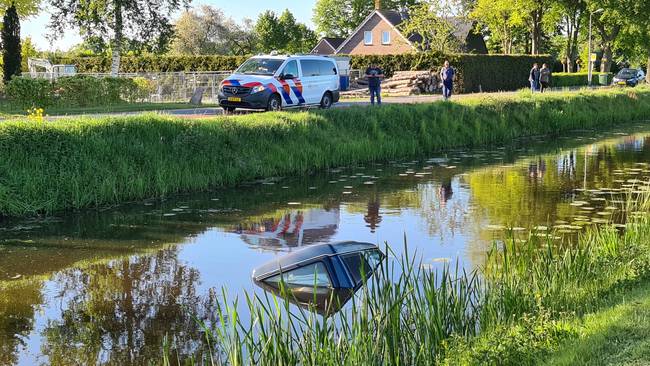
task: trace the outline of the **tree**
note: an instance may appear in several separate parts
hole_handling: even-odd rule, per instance
[[[16,7],[12,4],[5,12],[3,20],[3,26],[1,35],[3,50],[3,77],[6,84],[13,76],[19,76],[21,73],[21,51],[20,28],[20,23]]]
[[[317,0],[314,10],[313,20],[316,26],[316,30],[321,36],[346,38],[355,30],[372,11],[376,5],[372,0]],[[384,0],[380,2],[381,8],[389,10],[405,10],[419,3],[421,0]]]
[[[558,0],[557,4],[562,15],[562,24],[565,35],[565,49],[564,54],[567,67],[567,72],[573,72],[575,63],[578,57],[578,44],[580,31],[586,10],[586,4],[584,0]]]
[[[21,67],[22,71],[28,71],[28,59],[30,58],[37,57],[40,53],[32,41],[31,37],[27,37],[22,41],[21,50]]]
[[[446,54],[456,52],[460,49],[458,39],[453,34],[455,27],[450,17],[441,16],[444,14],[451,14],[451,8],[438,1],[423,1],[422,3],[411,7],[408,20],[401,24],[401,31],[405,34],[417,34],[421,36],[421,40],[416,43],[417,48],[422,51],[426,50],[430,50]]]
[[[516,42],[520,35],[524,34],[526,30],[526,15],[514,0],[478,0],[473,10],[470,14],[470,18],[478,21],[478,26],[483,28],[490,37],[489,41],[498,45],[499,51],[505,54],[510,54],[514,52]]]
[[[78,27],[83,38],[88,39],[94,37],[98,37],[110,44],[112,55],[111,74],[119,73],[121,52],[129,36],[151,52],[163,52],[167,49],[173,33],[173,27],[170,20],[173,12],[184,6],[188,6],[190,0],[50,0],[53,9],[50,27],[54,32],[62,33],[67,27]]]
[[[272,11],[267,11],[261,14],[255,26],[255,31],[257,39],[259,43],[259,49],[264,52],[279,51],[291,53],[302,52],[308,52],[315,44],[317,40],[315,33],[302,23],[298,23],[293,15],[289,10],[285,10],[279,17]]]
[[[171,45],[171,52],[175,54],[190,54],[195,55],[218,54],[229,54],[229,44],[230,34],[235,25],[233,20],[226,17],[220,9],[207,5],[203,5],[198,10],[190,10],[183,13],[174,25],[175,31],[174,39]]]

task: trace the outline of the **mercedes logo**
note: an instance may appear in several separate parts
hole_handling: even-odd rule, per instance
[[[233,94],[237,94],[238,93],[238,89],[237,88],[233,88],[232,92]]]

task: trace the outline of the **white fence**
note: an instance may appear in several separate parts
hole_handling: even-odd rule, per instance
[[[214,72],[180,72],[120,73],[117,77],[140,78],[148,81],[149,96],[144,102],[188,102],[192,96],[197,90],[203,89],[203,102],[215,102],[220,84],[225,78],[232,73],[229,71],[218,71]],[[53,79],[61,76],[50,73],[30,73],[31,77]],[[100,78],[113,76],[108,73],[79,73],[75,75],[91,76]]]

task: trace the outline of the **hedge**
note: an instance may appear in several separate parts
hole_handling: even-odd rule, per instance
[[[551,82],[551,86],[556,87],[588,86],[588,72],[582,72],[580,73],[556,73],[552,74]],[[609,81],[610,83],[612,79],[611,73],[607,73],[593,72],[592,85],[599,85],[599,76],[602,74],[610,74]]]
[[[351,55],[351,68],[356,69],[364,69],[374,63],[379,65],[389,77],[396,71],[405,70],[438,70],[445,60],[449,60],[458,72],[456,92],[469,92],[514,90],[528,86],[528,72],[534,62],[553,64],[553,59],[549,56],[511,55],[487,55],[461,54],[445,55],[437,53],[410,53],[395,55]],[[198,71],[196,72],[234,70],[246,60],[248,56],[142,56],[138,57],[123,57],[121,63],[122,72],[130,73]],[[58,58],[55,63],[74,64],[81,73],[95,72],[99,73],[110,72],[111,57],[84,57],[82,58]]]
[[[217,117],[204,120],[192,120],[154,115],[124,116],[109,118],[76,118],[46,122],[22,120],[0,123],[0,217],[51,213],[59,210],[106,205],[133,200],[164,197],[177,192],[198,191],[267,177],[292,176],[327,168],[374,161],[384,161],[415,156],[426,156],[435,151],[464,146],[495,145],[526,136],[558,133],[569,130],[613,126],[646,118],[650,112],[650,89],[643,87],[635,90],[612,89],[580,92],[472,97],[453,102],[394,105],[375,108],[365,106],[306,112],[284,112]]]
[[[101,78],[79,75],[59,78],[53,81],[42,79],[26,77],[15,77],[7,83],[5,90],[7,97],[12,105],[19,108],[62,106],[69,107],[83,107],[113,105],[128,102],[136,102],[146,97],[151,91],[151,86],[149,81],[142,78],[115,78],[111,77]]]

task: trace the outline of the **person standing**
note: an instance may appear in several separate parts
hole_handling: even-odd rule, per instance
[[[551,71],[546,63],[545,62],[540,70],[540,78],[539,76],[540,84],[540,90],[542,93],[546,91],[549,87],[550,85]]]
[[[443,67],[440,72],[440,77],[442,81],[443,96],[444,100],[448,100],[452,96],[453,88],[453,83],[455,76],[455,71],[450,65],[449,61],[445,61]]]
[[[531,87],[531,92],[535,92],[539,90],[539,86],[540,72],[539,67],[537,63],[534,63],[529,75],[529,79]]]
[[[371,105],[375,105],[375,97],[377,100],[377,104],[381,106],[381,81],[384,76],[383,71],[373,62],[370,67],[366,71],[365,75],[368,80],[368,83],[370,95]]]

